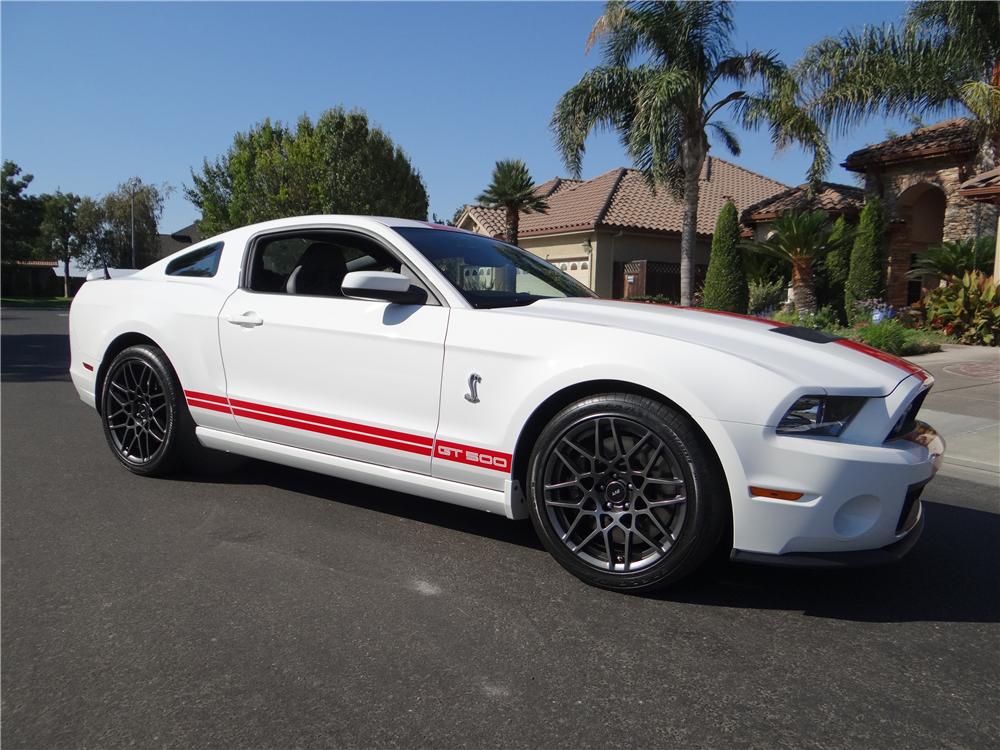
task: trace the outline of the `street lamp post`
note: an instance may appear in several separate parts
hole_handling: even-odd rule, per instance
[[[135,239],[135,201],[136,179],[134,178],[129,181],[130,195],[130,235],[131,257],[131,267],[134,269],[138,267],[137,263]]]

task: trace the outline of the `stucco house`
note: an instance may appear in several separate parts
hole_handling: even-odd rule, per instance
[[[536,192],[546,197],[550,209],[544,214],[533,213],[520,215],[519,245],[563,268],[602,296],[616,298],[658,294],[673,298],[679,297],[680,240],[683,204],[664,189],[653,192],[641,171],[619,167],[589,180],[555,178],[537,186]],[[701,195],[697,222],[696,279],[702,279],[707,268],[710,244],[718,214],[727,199],[732,199],[740,211],[789,189],[786,185],[719,158],[708,157],[701,175]],[[456,222],[459,227],[489,236],[504,237],[504,210],[467,205]]]
[[[843,163],[844,167],[863,176],[866,194],[880,196],[885,202],[890,226],[886,272],[887,301],[896,306],[904,306],[917,300],[926,288],[937,285],[938,279],[908,280],[906,274],[912,264],[928,246],[941,242],[994,234],[997,230],[998,206],[988,201],[977,201],[961,187],[982,170],[978,166],[979,142],[971,121],[965,118],[953,118],[868,146],[850,154]]]

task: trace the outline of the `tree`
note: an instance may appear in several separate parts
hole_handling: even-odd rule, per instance
[[[508,243],[516,245],[518,241],[519,219],[520,212],[530,213],[535,212],[544,213],[549,208],[544,198],[533,193],[535,187],[526,164],[520,160],[515,159],[497,161],[492,174],[491,182],[483,192],[476,199],[480,205],[492,208],[501,208],[505,209],[506,239]]]
[[[139,267],[155,256],[158,240],[158,225],[162,214],[165,198],[170,192],[169,186],[158,186],[145,183],[137,176],[117,186],[116,190],[99,199],[83,198],[78,205],[76,223],[78,255],[83,265],[92,268],[104,266],[127,268],[132,266],[133,198],[134,202],[134,229],[136,253]]]
[[[749,290],[740,243],[740,229],[737,209],[733,201],[727,201],[720,212],[716,225],[712,241],[710,258],[703,292],[703,307],[745,314],[748,309]]]
[[[587,135],[598,129],[616,130],[633,163],[644,172],[653,186],[665,187],[684,203],[681,243],[681,304],[691,304],[701,171],[709,150],[709,131],[734,155],[741,153],[738,140],[720,117],[727,110],[742,127],[754,129],[767,124],[776,148],[799,142],[814,152],[809,181],[817,182],[829,166],[830,156],[823,132],[796,102],[798,93],[795,82],[775,53],[752,50],[737,54],[730,40],[734,29],[729,3],[716,0],[701,2],[622,2],[611,0],[593,28],[586,47],[602,42],[604,63],[590,71],[558,101],[551,124],[566,167],[579,177]],[[638,56],[644,61],[631,68],[630,63]],[[724,81],[733,85],[729,90],[719,90]]]
[[[866,203],[861,213],[850,257],[849,271],[845,286],[845,310],[849,322],[854,322],[856,315],[858,301],[880,297],[883,292],[883,274],[885,227],[882,202],[876,198],[871,198]]]
[[[940,243],[930,247],[919,258],[908,273],[908,277],[918,279],[926,275],[938,276],[950,283],[954,279],[963,277],[966,273],[979,272],[989,276],[993,271],[996,238],[989,236]]]
[[[797,312],[807,315],[814,314],[817,308],[814,290],[814,263],[832,249],[831,240],[834,232],[825,211],[807,211],[803,212],[787,212],[773,221],[767,240],[750,243],[751,250],[787,260],[791,266],[792,272],[791,279],[793,300]]]
[[[294,129],[266,119],[246,133],[237,133],[227,153],[212,162],[205,160],[200,174],[192,171],[193,186],[185,188],[185,196],[203,213],[198,228],[209,235],[256,222],[296,215],[333,213],[395,216],[422,220],[427,218],[428,198],[422,179],[402,150],[380,129],[370,126],[366,113],[335,108],[326,111],[314,123],[304,114]]]
[[[830,240],[831,249],[816,267],[816,289],[817,303],[819,307],[828,306],[833,307],[841,321],[846,321],[846,312],[844,308],[845,293],[844,291],[850,265],[850,257],[853,239],[853,228],[841,214],[833,223]]]
[[[100,267],[104,265],[113,266],[112,259],[108,252],[108,244],[105,240],[106,225],[104,208],[101,201],[85,196],[81,200],[77,207],[75,225],[78,257],[84,266],[91,269]]]
[[[0,229],[0,255],[5,263],[30,258],[38,239],[42,215],[42,206],[40,200],[36,197],[24,195],[33,179],[33,175],[27,174],[21,176],[22,170],[16,163],[5,159],[2,166],[2,193],[0,193],[0,215],[2,222]]]
[[[995,167],[1000,143],[1000,3],[953,0],[925,0],[911,4],[901,26],[866,27],[859,32],[845,31],[838,37],[826,38],[807,50],[795,71],[809,93],[811,111],[819,121],[844,132],[875,116],[918,116],[964,108],[971,112],[982,138],[980,165],[983,170]]]
[[[41,247],[53,253],[63,264],[64,296],[70,296],[70,282],[69,263],[80,253],[80,246],[77,235],[77,211],[81,198],[71,193],[67,194],[57,190],[54,194],[41,196],[44,209],[41,225]]]

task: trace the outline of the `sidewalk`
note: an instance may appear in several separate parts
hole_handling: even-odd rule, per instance
[[[946,440],[945,469],[951,467],[969,469],[980,475],[979,481],[1000,484],[1000,348],[945,345],[941,352],[907,358],[935,375],[936,381],[920,412],[919,418],[931,424]]]

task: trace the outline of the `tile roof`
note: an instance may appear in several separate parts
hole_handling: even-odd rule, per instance
[[[960,196],[974,200],[1000,202],[1000,167],[981,173],[961,184],[958,192]]]
[[[519,234],[523,237],[537,236],[598,228],[627,229],[639,231],[680,233],[683,214],[683,203],[662,188],[653,193],[642,173],[633,169],[617,168],[589,180],[551,180],[540,185],[535,191],[550,190],[547,196],[549,210],[544,214],[520,214]],[[713,231],[718,214],[727,198],[732,198],[738,209],[742,209],[788,189],[783,184],[718,158],[709,157],[702,175],[697,232],[702,235],[710,235]],[[504,234],[505,218],[503,210],[469,206],[469,214],[494,236]]]
[[[866,166],[873,163],[887,163],[911,161],[945,154],[976,151],[977,143],[971,120],[959,117],[917,129],[907,134],[888,139],[882,142],[870,145],[849,154],[843,163],[844,168],[854,171],[864,171]]]
[[[773,196],[751,206],[744,211],[742,217],[744,223],[758,222],[774,218],[790,210],[822,210],[832,213],[858,213],[864,205],[864,191],[858,187],[834,183],[822,182],[810,200],[808,193],[808,183],[800,185]]]

